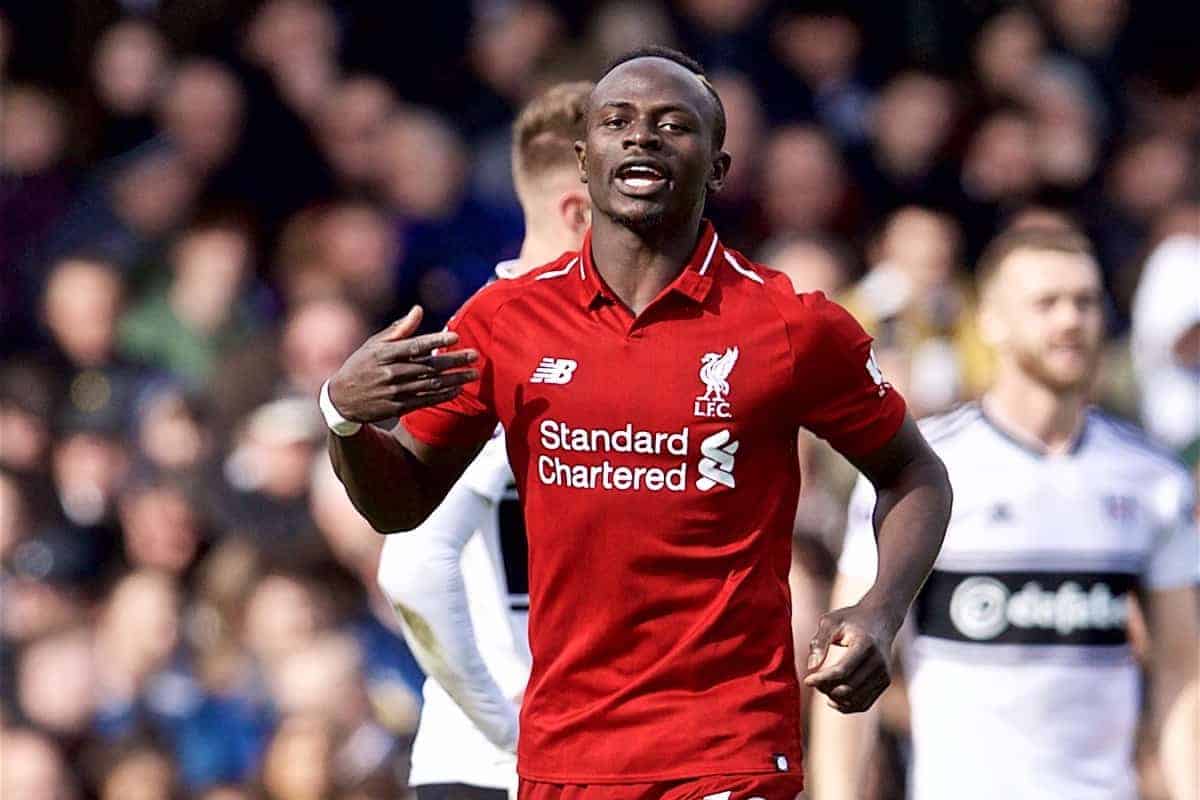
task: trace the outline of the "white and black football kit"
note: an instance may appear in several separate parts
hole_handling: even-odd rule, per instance
[[[418,529],[386,537],[379,569],[379,583],[397,611],[408,644],[427,675],[420,721],[413,747],[410,780],[422,800],[506,798],[516,783],[517,699],[523,691],[529,676],[527,547],[523,517],[502,434],[499,428],[431,516]],[[497,277],[509,277],[503,263],[497,267]]]
[[[949,414],[921,422],[924,433],[948,469],[956,498],[946,538],[932,573],[915,602],[904,649],[911,710],[914,757],[909,792],[913,799],[1132,800],[1137,797],[1133,753],[1141,699],[1140,674],[1131,654],[1127,633],[1129,602],[1134,593],[1193,585],[1200,571],[1200,545],[1193,516],[1194,488],[1186,469],[1148,443],[1138,429],[1091,410],[1070,452],[1049,456],[1023,444],[999,427],[979,404],[969,404]],[[872,518],[874,491],[861,480],[851,502],[849,528],[839,568],[845,574],[873,581],[877,564]]]

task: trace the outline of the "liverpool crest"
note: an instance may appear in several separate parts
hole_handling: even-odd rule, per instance
[[[728,347],[723,354],[712,352],[704,354],[701,359],[702,364],[698,374],[705,387],[705,392],[694,400],[694,415],[702,417],[711,417],[728,418],[732,417],[730,404],[727,399],[730,392],[729,377],[739,357],[739,349],[735,347]]]

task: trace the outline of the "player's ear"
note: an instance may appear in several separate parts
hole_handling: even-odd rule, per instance
[[[560,196],[557,209],[562,223],[566,229],[571,232],[572,236],[581,240],[590,222],[590,203],[586,192],[582,190],[569,190]]]
[[[712,164],[706,185],[710,194],[718,192],[724,186],[731,164],[731,158],[730,154],[724,151],[720,151],[713,159]]]
[[[576,154],[580,181],[587,184],[586,159],[586,144],[582,141],[574,141],[574,149]]]

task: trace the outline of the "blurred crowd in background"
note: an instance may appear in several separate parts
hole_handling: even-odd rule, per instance
[[[525,100],[557,80],[592,78],[608,59],[643,43],[676,45],[703,62],[728,111],[729,184],[708,206],[724,242],[789,274],[798,290],[820,289],[843,301],[875,336],[882,367],[921,415],[977,395],[991,365],[973,324],[972,263],[990,237],[1009,224],[1074,225],[1093,239],[1109,291],[1110,346],[1096,400],[1140,422],[1193,465],[1200,422],[1200,72],[1194,43],[1200,12],[1177,3],[1122,0],[776,2],[772,0],[610,0],[606,2],[319,0],[8,0],[0,3],[0,280],[0,795],[7,800],[381,800],[404,797],[408,745],[419,711],[420,675],[373,580],[381,539],[356,515],[328,466],[315,396],[321,384],[365,337],[419,301],[433,330],[519,246],[523,230],[509,175],[510,119]],[[797,524],[796,628],[807,641],[839,551],[848,468],[811,442]],[[893,773],[871,796],[902,797]]]

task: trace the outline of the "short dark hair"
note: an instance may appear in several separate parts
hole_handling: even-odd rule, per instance
[[[976,279],[979,290],[984,292],[996,278],[1004,262],[1014,253],[1026,250],[1072,254],[1094,259],[1094,251],[1087,237],[1078,231],[1067,227],[1032,226],[1026,227],[1019,226],[1006,230],[998,235],[987,245],[977,264]]]
[[[598,78],[597,82],[619,66],[633,60],[650,57],[666,59],[680,65],[699,78],[713,101],[716,109],[714,124],[714,145],[718,150],[723,147],[726,131],[726,116],[724,107],[719,95],[712,85],[699,62],[679,51],[665,46],[653,45],[638,48],[627,52],[611,61],[603,70]]]

